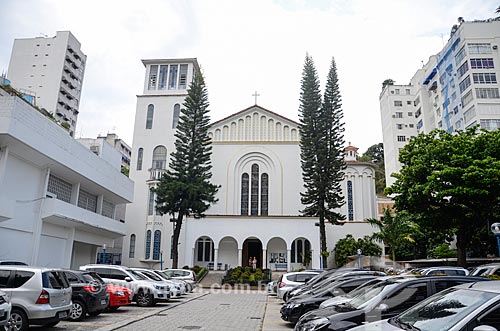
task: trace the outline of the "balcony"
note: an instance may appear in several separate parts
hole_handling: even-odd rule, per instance
[[[163,175],[167,173],[167,170],[165,169],[157,169],[152,168],[148,169],[150,173],[150,177],[149,180],[145,181],[148,183],[155,183],[159,181]]]
[[[112,238],[118,238],[124,236],[126,233],[126,228],[125,224],[118,221],[95,213],[66,202],[53,198],[46,198],[43,203],[42,210],[42,217],[43,221],[65,227],[77,229]]]

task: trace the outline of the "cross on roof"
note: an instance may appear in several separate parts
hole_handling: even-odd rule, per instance
[[[257,93],[257,92],[256,90],[254,94],[251,95],[255,97],[255,105],[257,105],[257,97],[261,95]]]

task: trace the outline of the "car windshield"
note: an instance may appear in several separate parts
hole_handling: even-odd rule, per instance
[[[448,330],[464,318],[481,305],[497,295],[490,292],[474,291],[476,290],[450,288],[435,295],[409,309],[398,317],[391,321],[391,323],[409,325],[423,331],[443,331]]]
[[[373,285],[383,282],[383,279],[373,279],[359,286],[350,292],[343,295],[343,296],[347,297],[352,298],[359,295],[366,293]]]
[[[156,274],[162,278],[168,280],[172,279],[164,272],[160,271],[156,271]]]
[[[134,277],[140,280],[149,280],[148,278],[133,270],[128,270]]]
[[[491,270],[494,268],[480,267],[476,267],[478,268],[473,269],[471,273],[471,276],[485,276],[491,274]]]
[[[146,271],[142,272],[142,274],[149,278],[150,278],[156,281],[162,281],[162,280],[159,276],[152,272],[144,272]]]
[[[385,282],[379,283],[372,286],[366,291],[355,296],[352,299],[349,303],[349,305],[357,309],[362,309],[369,306],[378,300],[378,298],[385,296],[385,294],[389,292],[396,287],[397,287],[399,283],[391,282]]]

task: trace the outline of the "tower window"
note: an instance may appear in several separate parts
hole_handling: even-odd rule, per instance
[[[187,77],[188,65],[186,64],[182,64],[180,65],[179,82],[179,89],[186,89],[187,85]]]
[[[258,188],[259,184],[259,167],[257,164],[253,164],[251,170],[251,202],[250,200],[251,215],[258,215],[258,209],[259,197],[259,192]]]
[[[153,258],[154,260],[158,260],[160,259],[161,245],[161,232],[160,230],[156,230],[154,233],[153,252]]]
[[[151,230],[147,230],[146,237],[145,258],[148,259],[149,259],[151,255]]]
[[[146,129],[152,129],[154,113],[154,106],[153,104],[149,104],[148,106],[147,113],[146,125]]]
[[[166,89],[167,83],[167,79],[168,65],[161,65],[160,68],[160,74],[159,85],[159,89]]]
[[[242,174],[241,189],[241,215],[248,215],[248,211],[249,203],[248,205],[249,195],[249,176],[247,173],[243,173],[245,174]]]
[[[347,189],[348,207],[348,219],[349,221],[353,221],[354,219],[354,215],[353,196],[353,190],[352,181],[348,180],[350,181],[347,181]]]
[[[170,65],[169,82],[169,89],[176,89],[177,78],[178,70],[178,65]]]
[[[129,258],[134,258],[135,256],[135,250],[136,236],[135,234],[131,234],[130,238],[129,249]]]
[[[148,84],[148,89],[150,90],[152,90],[156,89],[157,85],[158,66],[159,65],[151,65],[150,68],[150,70]]]
[[[180,106],[179,104],[175,104],[174,106],[173,119],[172,124],[172,128],[176,128],[177,125],[179,120],[180,112]]]
[[[143,148],[139,148],[138,150],[137,163],[137,169],[138,171],[142,170],[143,153]]]

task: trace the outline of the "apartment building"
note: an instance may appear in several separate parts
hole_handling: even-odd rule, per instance
[[[10,60],[7,77],[11,82],[12,86],[21,91],[31,91],[35,96],[35,104],[53,114],[56,119],[69,132],[70,136],[74,136],[79,111],[79,107],[86,62],[86,56],[81,50],[81,44],[70,31],[58,31],[54,37],[42,37],[15,39]]]

